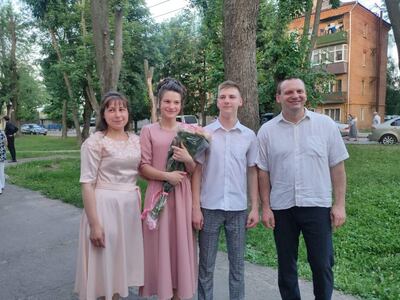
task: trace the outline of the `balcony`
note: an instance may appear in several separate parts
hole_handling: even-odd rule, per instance
[[[316,46],[317,48],[339,44],[343,44],[347,43],[347,38],[348,36],[347,31],[337,31],[337,32],[320,36],[317,37]]]
[[[342,92],[333,92],[325,94],[322,95],[322,102],[325,104],[341,104],[346,102],[347,100],[347,92],[340,91]]]
[[[333,63],[318,65],[313,66],[313,68],[317,69],[321,69],[327,71],[328,73],[337,75],[338,74],[343,74],[348,73],[348,63],[346,62],[335,62],[337,63]]]

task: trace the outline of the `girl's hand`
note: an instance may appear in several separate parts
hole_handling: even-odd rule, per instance
[[[172,157],[174,160],[185,163],[191,163],[193,160],[183,143],[181,141],[181,147],[173,146],[172,147],[174,151],[174,153]]]
[[[103,227],[100,225],[90,226],[90,240],[94,247],[105,248],[105,235]]]
[[[174,171],[172,172],[168,172],[167,175],[166,181],[167,181],[172,185],[174,186],[180,183],[185,177],[187,173],[183,171]]]

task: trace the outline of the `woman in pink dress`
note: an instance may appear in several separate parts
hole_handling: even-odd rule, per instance
[[[150,230],[145,223],[143,227],[144,249],[144,285],[140,290],[140,295],[147,297],[157,295],[159,300],[170,299],[191,299],[196,291],[197,261],[195,242],[191,220],[192,208],[192,201],[190,179],[190,173],[195,169],[195,163],[186,149],[175,147],[173,159],[184,162],[186,167],[186,172],[177,171],[171,172],[166,172],[166,163],[168,151],[171,143],[177,132],[179,123],[175,119],[181,111],[186,90],[180,82],[167,77],[158,85],[158,98],[161,118],[159,122],[143,127],[140,136],[142,157],[140,168],[141,173],[148,181],[144,209],[151,209],[153,201],[157,200],[162,190],[163,181],[169,181],[174,187],[168,196],[167,202],[160,215],[157,228]]]
[[[136,182],[140,160],[140,150],[139,137],[128,132],[129,118],[128,102],[124,96],[115,92],[110,92],[104,96],[100,109],[100,119],[96,129],[96,133],[90,136],[83,144],[81,150],[81,176],[82,192],[84,207],[80,228],[75,290],[81,300],[85,299],[90,300],[100,299],[113,300],[128,296],[128,286],[143,286],[143,244],[142,229],[140,217],[140,195]]]

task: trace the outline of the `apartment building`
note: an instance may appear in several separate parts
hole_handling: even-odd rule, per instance
[[[341,4],[340,8],[332,9],[329,4],[329,0],[324,2],[320,17],[318,36],[312,58],[312,66],[320,67],[335,75],[335,81],[329,84],[329,93],[323,95],[323,103],[317,106],[315,111],[329,115],[336,121],[345,122],[349,113],[357,117],[359,129],[370,128],[374,110],[378,112],[383,120],[385,109],[388,33],[391,25],[356,1]],[[304,16],[295,20],[290,24],[289,30],[302,30],[304,22]],[[313,24],[313,15],[310,22]]]

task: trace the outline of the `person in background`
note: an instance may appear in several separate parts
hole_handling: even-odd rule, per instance
[[[4,116],[3,118],[6,122],[5,130],[5,134],[7,139],[7,144],[11,157],[11,161],[9,162],[17,162],[16,158],[16,154],[14,140],[16,132],[17,134],[18,129],[15,125],[10,122],[10,118],[8,116]]]
[[[379,112],[374,111],[376,112],[373,113],[372,126],[371,125],[372,129],[375,129],[381,122],[381,118],[378,113]]]
[[[348,138],[349,140],[353,138],[356,142],[358,139],[357,118],[351,114],[348,115],[349,134]]]
[[[262,222],[268,228],[273,229],[278,259],[278,284],[282,300],[300,300],[297,265],[300,232],[305,242],[308,260],[312,273],[315,300],[331,300],[333,289],[333,274],[334,254],[332,238],[332,230],[343,225],[346,218],[345,204],[346,178],[344,162],[349,156],[341,136],[334,121],[327,116],[309,111],[304,107],[307,97],[304,82],[298,78],[289,78],[279,83],[277,88],[276,99],[282,108],[281,114],[263,125],[258,133],[259,151],[257,161],[260,193],[262,204]],[[332,187],[334,198],[332,202]]]
[[[75,292],[79,294],[79,299],[84,300],[100,299],[105,300],[114,300],[129,296],[128,286],[142,286],[144,273],[143,262],[143,243],[140,210],[141,205],[139,189],[136,184],[140,159],[140,148],[139,137],[130,132],[130,117],[128,100],[121,94],[117,92],[108,92],[103,98],[100,107],[100,119],[95,132],[82,144],[81,153],[81,174],[80,178],[84,208],[81,220],[75,286]]]
[[[5,186],[5,177],[4,170],[6,158],[6,145],[7,141],[6,136],[3,130],[0,130],[0,193],[1,195]]]

